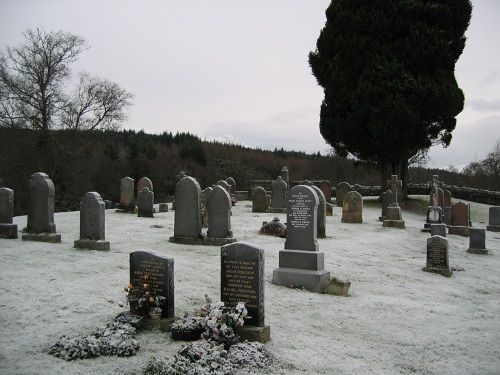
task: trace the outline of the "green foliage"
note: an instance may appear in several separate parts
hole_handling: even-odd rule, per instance
[[[422,149],[427,149],[436,141],[448,146],[456,123],[455,117],[463,110],[464,96],[454,77],[454,67],[465,46],[464,34],[469,24],[472,6],[468,0],[459,0],[451,2],[408,1],[402,0],[377,0],[368,2],[359,0],[333,0],[326,11],[327,21],[318,38],[316,50],[309,54],[309,62],[318,83],[325,91],[320,113],[320,133],[340,157],[351,154],[360,159],[375,163],[381,167],[385,164],[402,166]]]

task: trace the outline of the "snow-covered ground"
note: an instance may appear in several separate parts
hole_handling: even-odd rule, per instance
[[[325,252],[325,268],[335,275],[352,281],[348,297],[317,294],[272,284],[272,270],[278,267],[278,253],[284,246],[284,239],[257,234],[261,224],[277,216],[285,223],[286,214],[252,213],[250,201],[239,201],[233,209],[232,227],[235,238],[262,246],[265,251],[265,284],[266,324],[271,326],[271,341],[265,345],[278,361],[279,365],[260,373],[303,374],[500,374],[500,233],[486,232],[486,246],[490,251],[489,255],[468,255],[469,239],[449,234],[450,264],[464,270],[455,272],[451,278],[421,271],[425,265],[427,233],[421,232],[426,216],[403,211],[406,229],[384,228],[378,220],[381,208],[373,203],[365,205],[362,224],[341,224],[341,208],[335,207],[333,217],[327,217],[327,239],[318,239],[320,251]],[[63,335],[85,335],[110,322],[125,309],[119,306],[125,299],[123,288],[129,281],[129,252],[147,250],[175,258],[175,311],[180,317],[184,310],[203,305],[205,293],[216,300],[220,297],[220,248],[177,244],[167,241],[173,234],[174,212],[157,213],[153,219],[107,210],[106,215],[106,237],[111,243],[111,251],[103,252],[73,249],[73,241],[79,238],[79,212],[55,214],[56,231],[62,235],[62,244],[56,244],[0,239],[0,374],[133,374],[141,372],[151,357],[172,357],[183,344],[172,340],[169,335],[158,330],[145,331],[136,335],[141,347],[137,356],[125,358],[105,357],[67,362],[49,355],[47,350]],[[472,203],[471,218],[474,227],[483,228],[487,226],[489,205]],[[27,217],[14,217],[20,231],[26,225]]]

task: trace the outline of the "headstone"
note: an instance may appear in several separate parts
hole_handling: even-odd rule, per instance
[[[201,193],[201,208],[202,224],[202,228],[208,228],[208,201],[213,191],[213,187],[206,187]]]
[[[186,176],[177,183],[175,195],[176,206],[174,218],[174,236],[170,237],[171,242],[190,244],[202,244],[201,217],[201,189],[199,183],[192,177]]]
[[[443,207],[442,216],[442,221],[447,225],[451,225],[452,223],[452,210],[451,206],[445,206]]]
[[[342,182],[337,185],[336,194],[336,203],[338,207],[343,207],[343,201],[345,196],[351,189],[350,185],[346,182]]]
[[[287,231],[284,249],[279,252],[279,267],[273,270],[273,283],[293,287],[299,286],[311,291],[321,293],[325,291],[330,278],[330,273],[324,269],[324,253],[319,251],[317,240],[317,207],[319,203],[319,199],[313,188],[303,185],[299,185],[292,188],[289,193],[287,208]]]
[[[130,253],[130,285],[142,287],[146,284],[148,289],[156,296],[166,297],[165,303],[159,306],[162,310],[161,318],[174,318],[174,259],[169,257],[154,254],[147,251],[138,251]],[[130,312],[137,313],[135,310]]]
[[[436,236],[446,237],[446,224],[431,224],[430,226],[431,232],[431,236]]]
[[[489,219],[487,227],[487,231],[500,232],[500,206],[489,207]]]
[[[152,182],[149,178],[145,177],[144,177],[140,179],[137,184],[137,194],[138,194],[146,187],[152,192],[154,191]]]
[[[252,196],[252,212],[267,212],[268,206],[268,200],[266,197],[266,192],[264,188],[259,186],[257,186],[257,187],[253,189]]]
[[[358,192],[354,191],[350,191],[345,194],[343,204],[342,216],[341,221],[343,223],[362,223],[363,221],[362,217],[363,205],[363,198]]]
[[[131,212],[135,210],[134,187],[134,180],[129,177],[125,177],[121,179],[120,190],[120,203],[118,208],[126,212]]]
[[[277,176],[277,180],[272,181],[271,202],[268,212],[281,213],[286,212],[287,202],[287,182],[283,181],[281,176]]]
[[[215,184],[222,187],[229,193],[230,193],[231,189],[231,187],[227,181],[225,180],[220,180]]]
[[[14,190],[4,187],[0,187],[0,238],[11,239],[18,239],[18,228],[17,224],[13,224],[14,200]]]
[[[159,212],[161,213],[168,212],[168,204],[166,203],[159,203]]]
[[[317,213],[317,238],[326,238],[326,200],[322,190],[313,185],[311,186],[318,196],[319,201]]]
[[[113,207],[113,202],[110,200],[104,200],[105,206],[106,211],[108,209],[112,209]]]
[[[138,217],[145,217],[154,218],[154,193],[148,187],[144,187],[137,195]]]
[[[451,192],[448,190],[443,190],[443,207],[451,207]]]
[[[287,167],[285,166],[283,166],[280,172],[280,176],[281,178],[286,184],[287,190],[290,185],[289,171]]]
[[[442,208],[444,205],[444,193],[443,189],[439,188],[438,189],[438,203],[437,205]]]
[[[378,220],[383,222],[386,218],[387,213],[387,209],[390,205],[392,201],[392,194],[391,190],[386,190],[382,195],[382,200],[381,215]]]
[[[220,246],[238,241],[233,236],[231,228],[230,214],[231,212],[231,199],[229,193],[220,185],[216,185],[208,199],[207,210],[208,208],[208,227],[207,236],[203,241],[204,245]]]
[[[96,192],[88,192],[83,199],[80,205],[80,239],[75,241],[74,242],[74,247],[77,248],[95,250],[110,250],[110,242],[105,240],[105,204],[100,195]]]
[[[333,204],[329,203],[326,203],[326,216],[333,216],[333,206],[334,208]]]
[[[40,241],[44,242],[61,243],[61,235],[56,233],[56,226],[54,222],[54,203],[55,189],[53,183],[45,173],[37,172],[32,175],[29,184],[30,193],[27,226],[23,231],[22,240]]]
[[[332,193],[331,188],[330,182],[328,180],[324,180],[320,182],[319,187],[323,193],[325,197],[326,202],[329,203],[331,202]]]
[[[397,179],[397,175],[392,175],[391,180],[391,203],[389,207],[387,207],[385,220],[383,222],[383,227],[393,227],[403,229],[405,228],[405,224],[402,219],[401,208],[398,203],[398,192],[401,185],[401,181]]]
[[[489,254],[487,249],[485,245],[486,237],[486,229],[470,228],[469,247],[467,251],[469,253],[485,255]]]
[[[226,180],[226,181],[230,187],[230,189],[229,193],[231,194],[235,194],[236,192],[236,183],[234,179],[235,178],[229,177]]]
[[[450,268],[449,264],[448,241],[446,238],[439,236],[433,236],[427,239],[427,250],[426,265],[423,269],[423,271],[437,273],[447,277],[452,277],[453,272]]]
[[[245,333],[260,337],[257,341],[264,342],[270,340],[270,327],[265,325],[265,312],[264,289],[265,284],[264,275],[264,249],[246,242],[236,242],[221,247],[221,301],[228,306],[235,306],[239,302],[244,302],[250,318],[246,320],[242,330],[238,330],[238,334]],[[247,339],[246,334],[241,339]]]
[[[443,219],[442,211],[441,207],[437,206],[429,206],[427,210],[427,213],[426,222],[424,225],[424,231],[430,231],[431,225],[437,224],[441,224],[443,222],[442,217]]]
[[[469,225],[469,216],[470,218],[469,209],[469,205],[463,202],[460,201],[455,203],[452,206],[452,226],[463,226],[468,227]]]

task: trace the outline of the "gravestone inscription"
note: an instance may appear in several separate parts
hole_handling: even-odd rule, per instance
[[[134,286],[146,286],[155,296],[166,297],[164,303],[159,306],[162,310],[161,318],[174,318],[174,259],[166,256],[158,255],[148,251],[137,251],[130,253],[130,283]],[[131,313],[138,313],[131,308]]]

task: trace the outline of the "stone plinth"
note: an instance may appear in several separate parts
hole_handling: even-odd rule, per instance
[[[18,237],[18,228],[17,224],[8,224],[0,223],[0,238],[9,239],[17,239]]]

